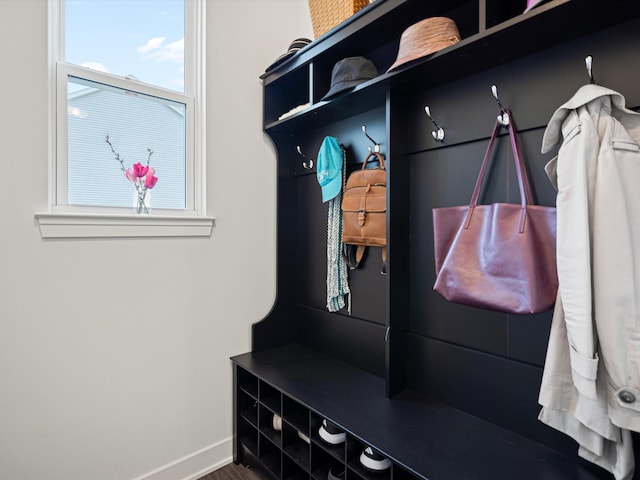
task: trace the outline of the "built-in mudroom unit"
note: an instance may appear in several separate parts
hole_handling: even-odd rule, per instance
[[[557,193],[544,168],[559,149],[541,153],[543,134],[552,115],[584,85],[592,82],[622,93],[630,110],[640,106],[640,6],[639,2],[560,0],[545,1],[525,13],[526,0],[377,0],[261,76],[264,88],[263,125],[277,156],[277,297],[271,312],[252,326],[252,351],[232,358],[234,381],[234,462],[258,467],[274,479],[328,479],[341,472],[347,480],[404,479],[453,480],[589,480],[614,478],[611,473],[579,457],[576,441],[538,420],[541,407],[538,400],[554,310],[533,314],[510,314],[449,302],[435,291],[433,208],[468,204],[497,116],[509,109],[537,204],[555,207]],[[360,168],[372,150],[380,153],[386,162],[386,261],[379,247],[368,247],[359,268],[348,270],[349,295],[345,307],[334,313],[327,309],[329,203],[323,201],[317,173],[318,156],[325,137],[335,137],[344,148],[347,175]],[[460,38],[436,52],[412,58],[395,68],[404,30],[432,16],[453,19]],[[507,129],[501,127],[480,203],[521,202]],[[378,74],[327,99],[334,66],[343,59],[363,56],[375,65]],[[363,465],[362,456],[368,448],[389,462],[377,471]],[[334,445],[321,435],[328,424],[343,436]]]

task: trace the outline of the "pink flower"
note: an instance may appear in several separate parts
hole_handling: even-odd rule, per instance
[[[146,174],[148,176],[155,176],[155,168],[148,166],[148,170]]]
[[[136,181],[136,178],[133,167],[130,167],[126,170],[125,175],[125,176],[129,181],[134,182]]]
[[[147,173],[149,169],[149,167],[140,163],[135,163],[133,166],[133,172],[135,176],[135,177],[140,178],[144,177]]]
[[[144,181],[144,184],[145,188],[152,189],[156,184],[158,180],[158,178],[152,175],[147,175]]]

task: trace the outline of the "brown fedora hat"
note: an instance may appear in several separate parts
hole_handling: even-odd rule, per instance
[[[387,71],[388,72],[406,63],[416,59],[424,57],[456,43],[460,41],[460,35],[457,27],[454,21],[446,17],[431,17],[418,22],[407,28],[402,34],[400,40],[399,49],[396,60]]]

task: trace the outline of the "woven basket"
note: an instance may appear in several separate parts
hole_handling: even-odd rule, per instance
[[[316,39],[369,4],[369,0],[308,0],[314,33]]]

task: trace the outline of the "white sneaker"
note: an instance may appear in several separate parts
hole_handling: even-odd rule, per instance
[[[391,466],[391,461],[374,450],[370,447],[366,447],[360,456],[360,461],[363,466],[368,469],[374,471],[381,471],[386,469]]]
[[[277,431],[281,431],[282,429],[282,418],[276,414],[274,414],[273,417],[272,421],[272,425],[273,429]]]
[[[337,445],[345,442],[346,438],[346,434],[344,432],[337,428],[338,427],[324,418],[318,432],[322,440],[332,445]]]

